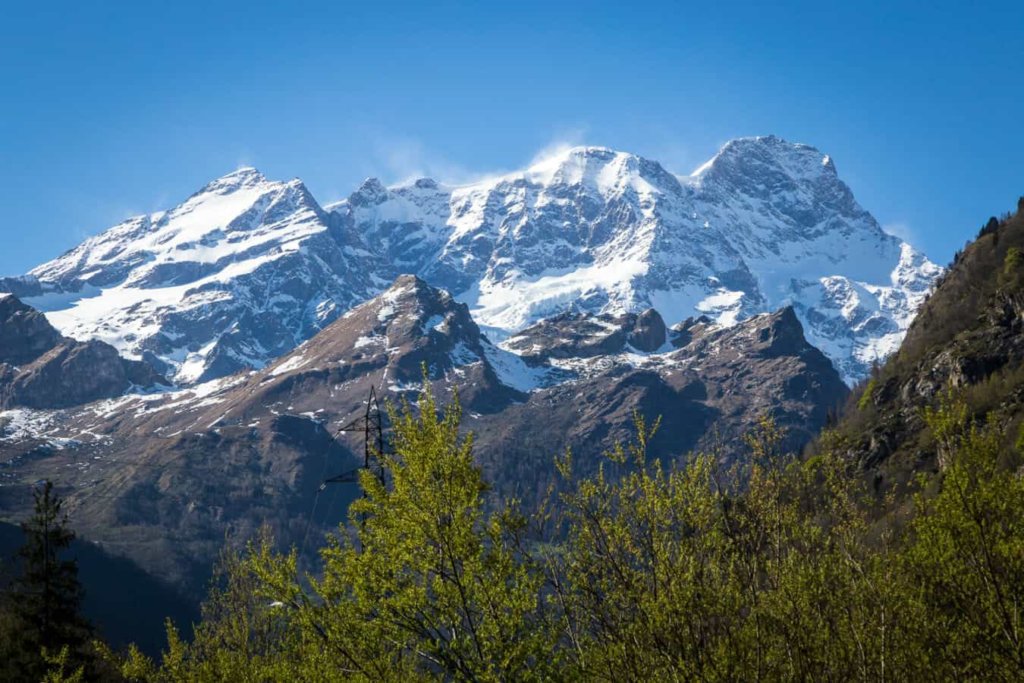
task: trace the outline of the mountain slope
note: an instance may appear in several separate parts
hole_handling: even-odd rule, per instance
[[[526,358],[490,343],[471,318],[468,307],[414,276],[401,276],[387,291],[349,311],[307,342],[257,372],[243,373],[186,390],[124,397],[61,411],[0,411],[0,515],[17,516],[30,504],[27,483],[52,476],[67,490],[68,508],[83,535],[112,551],[125,553],[162,578],[194,586],[226,540],[247,538],[267,523],[284,545],[301,543],[311,527],[317,535],[338,522],[356,489],[341,485],[313,509],[322,479],[357,466],[363,445],[359,434],[337,434],[338,428],[363,415],[371,386],[386,400],[415,399],[425,372],[439,396],[457,391],[466,412],[466,427],[477,433],[477,452],[501,495],[514,493],[533,501],[554,478],[553,458],[572,446],[583,471],[598,466],[601,451],[630,433],[633,409],[665,419],[651,455],[671,461],[746,431],[763,412],[771,412],[790,432],[791,444],[799,448],[848,392],[829,360],[807,343],[791,308],[726,327],[697,321],[668,332],[653,311],[610,321],[590,315],[560,321],[560,332],[580,340],[604,330],[612,338],[598,355],[584,342],[575,347],[528,329],[522,337],[535,339],[536,353]]]
[[[948,390],[963,399],[973,420],[992,420],[1004,429],[1008,447],[1013,447],[1024,423],[1024,228],[1024,198],[1015,215],[999,220],[994,218],[955,260],[913,322],[899,351],[855,392],[837,430],[850,441],[851,455],[876,472],[878,486],[903,483],[912,472],[939,469],[936,444],[922,417],[924,409],[937,406]]]
[[[380,287],[350,263],[353,254],[339,237],[330,234],[329,219],[300,181],[270,182],[253,169],[242,169],[212,182],[174,209],[128,220],[87,241],[64,255],[30,271],[44,293],[25,300],[43,311],[64,334],[80,339],[101,339],[134,358],[144,358],[183,385],[227,375],[241,368],[258,367],[308,338],[339,314]]]
[[[170,211],[129,219],[22,278],[3,278],[0,284],[44,312],[65,336],[106,341],[131,358],[145,359],[184,387],[244,368],[259,368],[311,337],[341,313],[380,292],[401,273],[414,273],[469,305],[475,319],[498,340],[545,318],[570,310],[617,314],[655,308],[670,322],[705,313],[724,325],[792,304],[811,341],[828,355],[848,383],[865,375],[872,362],[893,351],[939,269],[910,246],[884,232],[838,177],[831,159],[811,147],[768,137],[733,140],[693,175],[677,176],[650,159],[598,147],[578,147],[543,159],[526,170],[457,187],[422,179],[388,188],[370,178],[345,200],[323,210],[299,181],[271,182],[253,169],[243,169],[215,181]]]

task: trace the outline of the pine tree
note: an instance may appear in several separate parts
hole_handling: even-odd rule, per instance
[[[35,503],[33,516],[21,525],[26,541],[18,552],[22,571],[12,584],[9,595],[13,616],[19,627],[19,643],[15,655],[22,659],[23,672],[32,672],[36,681],[44,676],[47,668],[43,652],[53,655],[66,648],[70,654],[69,665],[81,661],[91,630],[80,613],[83,591],[78,579],[76,561],[61,558],[76,535],[69,529],[66,515],[62,511],[62,501],[53,492],[52,482],[47,481],[34,492]]]

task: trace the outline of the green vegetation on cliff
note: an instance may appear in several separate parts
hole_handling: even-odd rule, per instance
[[[947,389],[956,389],[971,421],[980,424],[991,421],[1000,425],[1005,441],[1003,451],[1011,452],[1024,424],[1024,223],[1024,197],[1016,214],[990,219],[973,242],[957,255],[916,317],[899,351],[851,395],[845,415],[836,428],[849,441],[850,455],[874,471],[879,491],[902,490],[918,471],[939,471],[939,445],[929,424],[924,419],[925,410],[936,408]]]

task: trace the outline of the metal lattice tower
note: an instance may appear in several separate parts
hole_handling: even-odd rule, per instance
[[[363,432],[364,436],[364,463],[362,467],[351,470],[325,480],[321,485],[320,490],[324,489],[328,483],[358,483],[358,473],[360,469],[366,469],[372,471],[383,486],[386,482],[385,470],[382,458],[384,451],[384,418],[373,386],[371,386],[370,394],[367,400],[365,414],[340,427],[335,433],[335,437],[344,432],[352,433]]]

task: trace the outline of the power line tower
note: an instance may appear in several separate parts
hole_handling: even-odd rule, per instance
[[[383,487],[386,482],[385,470],[382,458],[384,451],[384,418],[373,385],[370,390],[366,406],[365,414],[340,427],[335,433],[334,438],[343,432],[354,433],[362,432],[364,436],[364,463],[362,467],[351,470],[325,480],[320,487],[321,492],[328,484],[339,483],[358,483],[358,471],[365,469],[372,471]]]
[[[317,490],[306,526],[300,552],[304,556],[321,494],[326,489],[328,484],[347,484],[358,483],[358,472],[363,469],[371,471],[383,487],[386,485],[386,473],[383,460],[385,446],[384,435],[384,415],[375,392],[372,384],[363,415],[338,428],[331,437],[325,456],[325,473],[326,461],[337,438],[342,433],[363,433],[364,441],[364,461],[362,466],[324,480]],[[360,517],[360,526],[364,528],[367,518],[364,512]],[[365,490],[362,497],[366,497]]]

